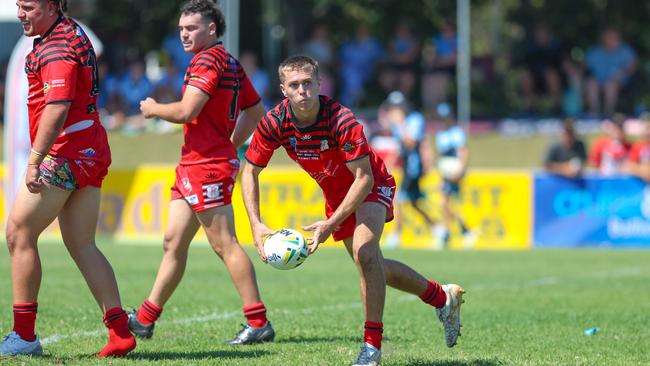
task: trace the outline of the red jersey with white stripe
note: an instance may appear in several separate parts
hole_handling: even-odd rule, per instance
[[[110,151],[105,131],[99,122],[99,117],[96,106],[98,88],[96,55],[89,39],[80,26],[74,20],[61,16],[42,37],[35,40],[33,50],[26,56],[25,69],[29,84],[28,106],[30,131],[30,138],[33,145],[38,130],[42,114],[47,104],[58,102],[71,102],[70,108],[62,130],[51,149],[50,154],[71,159],[85,159],[110,161]]]
[[[183,89],[184,94],[188,86],[197,88],[209,95],[209,99],[195,120],[184,125],[184,142],[180,164],[187,165],[224,161],[237,158],[237,152],[230,140],[237,119],[241,110],[251,107],[259,102],[260,98],[250,82],[238,60],[228,53],[220,42],[213,46],[196,54],[191,61],[186,72]]]
[[[364,134],[363,128],[349,109],[325,96],[320,96],[320,107],[316,123],[301,129],[294,124],[296,118],[291,109],[287,98],[266,114],[258,125],[245,156],[250,163],[262,167],[266,166],[276,148],[284,147],[290,158],[298,163],[321,187],[328,201],[340,201],[347,193],[355,178],[345,164],[364,157],[369,157],[376,186],[393,179],[383,162],[370,147]]]

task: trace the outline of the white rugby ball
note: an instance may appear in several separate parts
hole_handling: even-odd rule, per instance
[[[267,259],[267,263],[273,267],[282,270],[287,270],[295,268],[302,264],[308,256],[308,248],[304,236],[299,232],[293,229],[287,228],[283,228],[274,234],[267,237],[264,242],[264,252]]]
[[[462,162],[459,158],[453,157],[442,157],[438,159],[438,170],[441,176],[448,179],[457,177],[461,174],[463,170],[463,166]]]

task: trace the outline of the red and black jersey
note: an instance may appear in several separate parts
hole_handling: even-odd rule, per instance
[[[37,133],[42,113],[47,104],[55,102],[72,102],[61,133],[50,150],[51,154],[74,159],[81,158],[104,159],[110,156],[106,135],[100,123],[96,105],[98,90],[96,55],[89,39],[81,27],[74,20],[61,16],[44,35],[34,41],[34,49],[26,56],[25,69],[29,84],[28,105],[31,143],[33,143]]]
[[[208,94],[210,98],[195,120],[184,125],[184,142],[180,164],[187,165],[215,162],[237,158],[236,150],[229,139],[233,131],[240,111],[258,103],[260,99],[238,60],[228,53],[220,42],[212,47],[197,53],[192,59],[186,72],[183,89],[184,94],[188,86],[195,87]]]
[[[297,162],[320,186],[328,199],[345,195],[355,178],[345,163],[369,156],[374,178],[377,182],[389,179],[391,176],[383,162],[370,147],[363,132],[363,128],[349,109],[325,96],[320,96],[320,107],[316,123],[301,129],[294,124],[295,118],[287,98],[266,114],[258,126],[245,156],[250,163],[262,167],[267,165],[274,151],[281,146],[284,147],[290,158]]]

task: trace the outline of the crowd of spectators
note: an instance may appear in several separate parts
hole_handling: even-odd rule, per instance
[[[408,19],[400,19],[384,42],[374,36],[367,26],[359,23],[349,38],[335,44],[326,23],[315,22],[307,39],[292,53],[303,53],[313,57],[321,63],[322,93],[336,96],[345,105],[355,108],[361,105],[372,106],[367,100],[370,93],[382,97],[394,90],[400,91],[420,109],[428,120],[437,118],[440,105],[453,105],[458,46],[455,23],[447,21],[428,34],[417,34]],[[515,105],[505,113],[522,113],[527,116],[551,115],[558,116],[611,116],[620,109],[621,94],[632,93],[638,87],[639,65],[635,51],[624,39],[616,28],[605,28],[600,35],[600,40],[588,48],[579,61],[572,57],[573,46],[565,43],[546,24],[538,24],[530,27],[521,44],[510,51],[507,74],[518,81],[510,88],[516,88]],[[176,33],[171,31],[161,44],[162,71],[151,81],[143,59],[133,59],[123,65],[101,65],[101,93],[100,105],[107,127],[132,131],[142,130],[148,122],[139,115],[138,102],[146,96],[152,96],[163,101],[175,100],[180,96],[184,71],[192,56],[184,51]],[[240,56],[244,67],[264,101],[266,107],[272,106],[279,98],[275,72],[260,67],[260,54],[245,50]],[[4,90],[0,84],[0,97]]]

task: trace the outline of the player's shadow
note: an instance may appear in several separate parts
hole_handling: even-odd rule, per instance
[[[404,362],[387,362],[385,366],[502,366],[506,363],[497,359],[475,359],[477,360],[465,361],[446,360],[442,361],[420,360],[412,360]]]
[[[179,352],[146,352],[136,351],[130,354],[126,357],[131,360],[175,360],[179,359],[190,360],[213,359],[239,359],[256,358],[270,354],[270,352],[263,350],[246,351],[230,350],[218,350],[214,351]]]
[[[318,337],[307,337],[291,336],[289,337],[284,337],[276,339],[275,343],[279,343],[282,344],[287,343],[302,344],[307,343],[338,342],[353,342],[355,343],[359,341],[359,337],[345,336]]]

